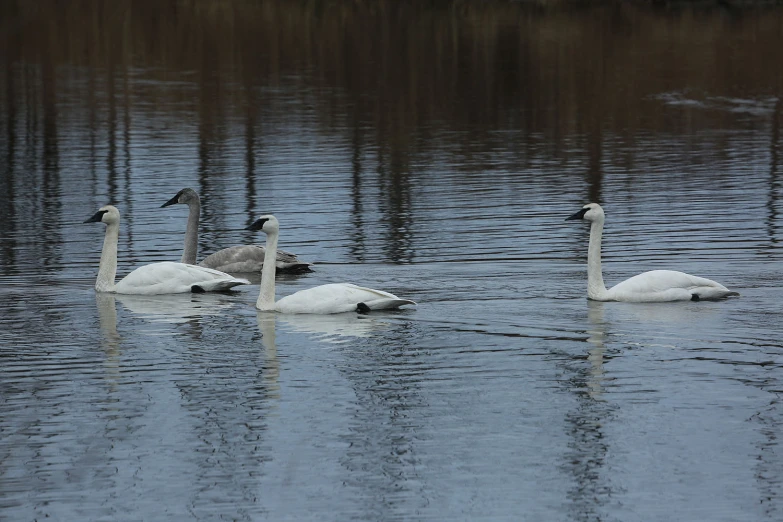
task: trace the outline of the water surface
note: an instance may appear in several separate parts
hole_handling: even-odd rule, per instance
[[[781,80],[783,12],[778,9],[651,8],[621,4],[588,8],[532,6],[516,3],[159,2],[151,5],[121,2],[3,3],[0,106],[0,518],[70,520],[779,520],[781,516],[781,311]],[[202,194],[201,254],[264,238],[242,229],[260,214],[273,212],[281,222],[280,246],[318,264],[313,274],[278,278],[278,296],[322,283],[351,280],[419,301],[417,308],[366,316],[302,317],[256,313],[257,282],[227,295],[97,296],[93,289],[104,226],[81,223],[108,202],[122,211],[119,274],[147,262],[180,259],[187,209],[159,207],[186,185]],[[591,200],[606,209],[603,276],[609,285],[646,269],[669,268],[710,277],[743,294],[725,301],[660,304],[595,303],[585,300],[587,227],[563,220]]]

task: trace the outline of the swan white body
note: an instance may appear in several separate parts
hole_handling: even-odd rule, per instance
[[[188,264],[172,262],[162,262],[149,264],[137,268],[116,284],[117,252],[119,231],[120,213],[115,207],[108,205],[101,208],[98,212],[85,222],[102,222],[106,224],[106,232],[95,287],[96,291],[123,294],[131,294],[152,295],[196,292],[221,291],[243,284],[250,284],[247,280],[234,277],[219,271]]]
[[[417,303],[410,300],[400,298],[388,292],[363,287],[348,283],[327,284],[299,291],[275,302],[275,275],[276,265],[270,261],[276,251],[279,232],[279,223],[273,215],[267,215],[261,217],[247,229],[252,230],[262,230],[267,234],[266,249],[267,259],[264,264],[256,308],[263,311],[274,311],[292,314],[333,314],[361,310],[377,310],[398,308],[404,305]]]
[[[713,300],[739,294],[712,280],[677,271],[665,270],[648,271],[630,278],[608,289],[604,285],[601,266],[601,243],[605,214],[600,205],[593,203],[584,206],[579,212],[571,216],[567,220],[581,219],[592,222],[588,252],[588,299],[602,301],[647,302],[662,302],[696,300]]]
[[[262,270],[265,257],[265,248],[258,245],[239,245],[220,250],[208,256],[197,265],[222,271],[235,273],[244,272],[258,272]],[[200,199],[197,193],[189,187],[181,190],[167,202],[163,204],[161,208],[176,204],[186,204],[190,210],[186,229],[184,250],[180,262],[190,264],[196,264],[198,252],[198,232],[200,217]],[[294,254],[278,249],[275,262],[278,270],[285,272],[308,272],[312,263],[300,261]]]
[[[407,304],[416,304],[412,301],[401,299],[390,293],[360,286],[349,283],[332,283],[318,286],[300,291],[282,298],[274,303],[274,310],[284,313],[296,313],[329,314],[356,311],[358,303],[363,303],[372,310],[391,309]],[[257,303],[257,308],[262,309]]]

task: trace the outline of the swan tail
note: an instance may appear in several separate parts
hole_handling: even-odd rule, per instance
[[[382,298],[369,301],[359,304],[364,304],[370,310],[374,310],[395,309],[405,305],[416,305],[415,302],[410,300],[397,298]]]
[[[299,262],[281,262],[279,259],[276,263],[276,267],[277,271],[287,273],[305,273],[312,272],[311,265],[312,267],[313,263],[305,262],[297,261]]]
[[[240,278],[232,278],[228,279],[218,279],[202,282],[192,285],[191,291],[197,293],[220,291],[224,291],[240,285],[251,284],[248,280]],[[195,290],[194,288],[199,288]]]
[[[701,300],[716,300],[725,298],[731,296],[740,296],[739,292],[729,290],[721,285],[721,287],[708,286],[691,289],[690,292],[694,301]]]

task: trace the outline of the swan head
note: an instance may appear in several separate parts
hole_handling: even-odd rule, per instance
[[[603,222],[605,217],[604,211],[600,205],[596,203],[590,203],[584,206],[583,206],[581,210],[570,216],[565,220],[584,220],[592,222]]]
[[[111,205],[102,206],[92,217],[83,222],[86,223],[101,222],[107,224],[118,224],[120,220],[120,214],[118,209]]]
[[[167,207],[176,204],[188,204],[192,202],[199,202],[199,197],[196,191],[190,188],[184,188],[178,192],[175,196],[161,206],[161,208]]]
[[[279,232],[279,224],[277,219],[272,215],[265,215],[262,216],[245,229],[247,230],[254,231],[262,231],[268,234],[274,232]]]

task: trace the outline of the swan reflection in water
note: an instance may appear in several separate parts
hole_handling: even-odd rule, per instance
[[[660,328],[674,326],[679,328],[694,324],[694,322],[702,324],[709,321],[725,321],[725,307],[716,306],[715,303],[699,303],[684,302],[675,304],[647,303],[634,303],[630,305],[610,307],[611,318],[618,324],[634,325],[634,329],[638,331],[640,327],[651,328],[660,333]]]
[[[589,375],[587,382],[588,395],[595,400],[603,400],[603,383],[605,378],[604,359],[606,332],[606,323],[604,319],[604,303],[600,301],[594,301],[588,300],[588,320],[590,323],[590,328],[587,332],[589,335],[587,341],[591,346],[588,350],[587,360],[590,364]]]
[[[227,295],[213,293],[205,294],[178,294],[147,296],[143,295],[124,295],[118,294],[114,296],[128,311],[151,322],[176,323],[185,323],[197,318],[222,314],[235,305],[229,300]]]
[[[276,317],[286,331],[313,334],[312,338],[318,341],[338,344],[348,342],[353,338],[366,338],[388,329],[391,324],[376,317],[351,313],[323,315],[311,314],[284,314],[258,311],[260,325],[261,317],[266,316]]]
[[[263,370],[262,381],[270,399],[279,399],[280,395],[280,387],[279,383],[280,365],[276,351],[276,315],[267,313],[257,312],[257,322],[261,337],[265,360]]]
[[[269,397],[275,399],[279,398],[280,388],[279,382],[280,372],[280,363],[277,357],[277,350],[276,343],[277,335],[276,328],[282,325],[284,331],[311,334],[315,334],[315,339],[322,342],[337,344],[348,342],[352,339],[369,337],[388,328],[390,324],[380,320],[351,313],[326,315],[286,314],[270,312],[257,311],[257,323],[264,351],[264,361],[262,381]]]
[[[588,309],[587,314],[590,325],[587,331],[588,336],[587,341],[590,345],[587,358],[590,363],[590,377],[588,382],[589,394],[596,399],[601,398],[604,383],[606,379],[604,366],[605,354],[605,343],[607,339],[607,326],[614,325],[612,332],[619,339],[625,339],[631,329],[634,333],[635,342],[624,341],[630,346],[641,345],[637,338],[646,332],[651,332],[651,340],[642,344],[648,347],[655,346],[673,348],[684,339],[680,329],[670,330],[670,327],[696,323],[707,324],[711,321],[718,323],[723,320],[725,312],[721,307],[713,307],[687,303],[672,306],[661,303],[635,303],[625,306],[613,306],[604,302],[588,300]],[[605,314],[609,314],[610,320],[606,319]]]
[[[122,339],[117,330],[117,314],[114,294],[96,292],[96,303],[98,312],[99,326],[101,335],[100,342],[101,348],[105,354],[105,358],[104,365],[107,371],[107,379],[111,381],[112,385],[116,385],[119,381],[120,374],[119,370],[120,362],[120,344]]]

